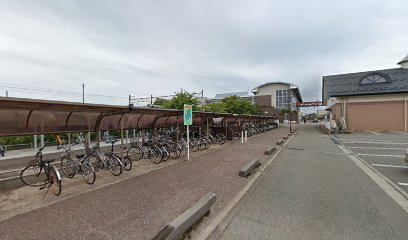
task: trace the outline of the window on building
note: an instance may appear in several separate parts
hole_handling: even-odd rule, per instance
[[[276,90],[276,108],[279,109],[290,109],[294,98],[293,94],[291,90],[287,89],[288,90]]]
[[[365,84],[370,84],[385,83],[390,82],[390,80],[388,76],[381,74],[371,74],[366,76],[361,79],[360,84],[364,85]]]

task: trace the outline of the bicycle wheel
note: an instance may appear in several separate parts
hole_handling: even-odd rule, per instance
[[[205,145],[204,149],[208,149],[210,147],[211,143],[210,139],[209,138],[205,138],[203,139],[205,143]]]
[[[199,149],[199,141],[193,140],[191,140],[189,146],[191,151],[193,152],[197,152]]]
[[[121,163],[120,159],[113,155],[107,155],[106,158],[107,166],[110,172],[115,176],[119,176],[122,172],[122,161]]]
[[[179,147],[181,151],[180,156],[183,157],[187,155],[187,146],[183,144],[180,146]]]
[[[81,163],[81,174],[85,182],[89,184],[93,184],[95,182],[96,178],[95,170],[94,169],[91,163],[87,160],[83,160]]]
[[[160,148],[162,152],[162,159],[163,161],[167,161],[168,160],[170,156],[168,148],[165,146],[161,146]]]
[[[20,174],[20,180],[25,184],[29,186],[38,187],[44,186],[45,185],[46,175],[43,170],[40,173],[40,167],[37,165],[31,166],[33,165],[29,166],[28,166],[23,169]]]
[[[74,162],[66,156],[65,156],[61,158],[60,168],[65,176],[69,178],[71,178],[75,176],[75,169],[76,167]]]
[[[233,140],[236,141],[240,139],[241,138],[241,134],[238,132],[233,132]]]
[[[56,167],[55,166],[51,166],[49,170],[49,181],[50,187],[52,191],[56,196],[60,195],[62,188],[61,181],[61,177]]]
[[[162,157],[161,159],[162,152],[159,148],[155,147],[151,147],[148,151],[149,151],[148,154],[149,159],[150,159],[153,163],[158,164],[162,162]]]
[[[142,159],[143,157],[143,152],[140,148],[139,146],[135,147],[130,147],[132,148],[128,149],[127,154],[127,158],[128,158],[132,161],[137,161]]]
[[[88,155],[90,156],[85,157],[85,161],[86,159],[93,167],[95,171],[97,171],[101,170],[104,166],[103,162],[99,158],[99,157],[92,155]]]
[[[123,163],[123,167],[125,171],[130,171],[132,168],[132,161],[126,156],[124,156],[122,161]]]

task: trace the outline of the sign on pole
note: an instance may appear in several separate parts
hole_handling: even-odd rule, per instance
[[[189,105],[185,104],[184,107],[184,125],[192,125],[192,105]]]
[[[184,125],[188,126],[187,127],[187,160],[191,159],[190,158],[189,140],[189,126],[192,125],[192,105],[189,105],[185,104],[184,107]]]

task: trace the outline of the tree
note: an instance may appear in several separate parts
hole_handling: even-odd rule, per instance
[[[184,104],[188,104],[192,105],[194,111],[200,110],[201,109],[200,102],[197,98],[195,98],[194,94],[186,91],[181,90],[180,92],[175,92],[175,96],[171,99],[166,101],[163,106],[164,108],[171,109],[178,109],[182,110],[184,108]]]
[[[156,99],[153,104],[154,105],[161,106],[165,105],[166,102],[170,100],[168,100],[163,98],[156,98]]]
[[[225,98],[221,101],[225,106],[225,112],[229,113],[238,114],[249,114],[256,115],[260,113],[260,109],[258,105],[254,105],[250,102],[248,100],[242,99],[236,96],[228,96],[230,97]]]
[[[225,113],[225,103],[221,102],[217,102],[219,103],[210,103],[204,106],[204,110],[207,112],[220,113]]]

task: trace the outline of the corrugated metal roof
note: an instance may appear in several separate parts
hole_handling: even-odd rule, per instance
[[[393,69],[389,69],[372,71],[353,73],[327,76],[323,76],[323,97],[324,101],[331,97],[345,96],[360,95],[365,95],[384,94],[395,93],[408,92],[408,69],[398,68]],[[377,74],[384,75],[390,80],[389,82],[369,84],[360,84],[361,80],[365,77],[372,74]]]
[[[216,94],[214,98],[217,99],[221,99],[231,96],[246,97],[250,97],[253,95],[249,95],[248,91],[243,91],[245,92],[240,92],[224,93]]]

